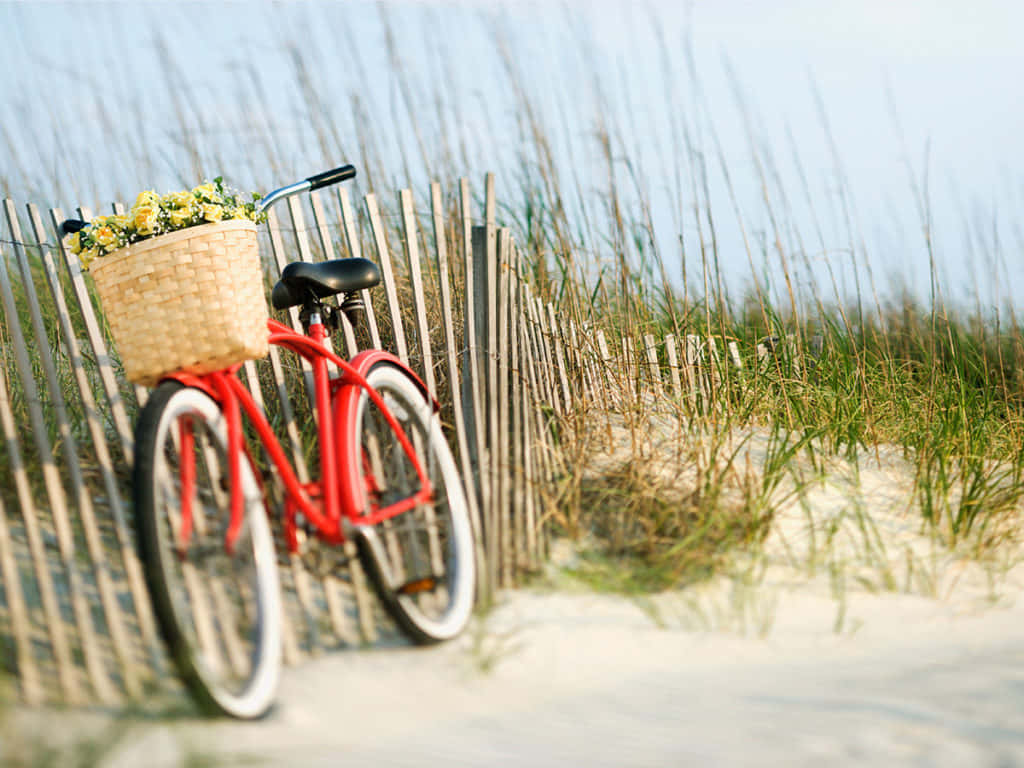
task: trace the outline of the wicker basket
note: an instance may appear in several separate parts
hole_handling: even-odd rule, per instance
[[[164,374],[178,369],[198,374],[210,372],[244,360],[262,357],[268,352],[267,311],[258,248],[256,225],[251,221],[231,220],[188,228],[137,243],[94,261],[90,269],[129,381],[151,386]]]

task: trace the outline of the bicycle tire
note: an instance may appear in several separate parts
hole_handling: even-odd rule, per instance
[[[281,597],[274,546],[262,493],[247,455],[241,462],[241,485],[244,496],[245,519],[232,555],[226,551],[224,535],[229,519],[226,421],[218,405],[201,390],[165,380],[152,392],[136,426],[133,487],[136,524],[145,576],[161,632],[176,669],[197,702],[206,712],[244,719],[262,718],[273,703],[280,673],[281,657]],[[175,537],[181,521],[180,446],[182,416],[192,425],[196,478],[192,512],[193,530],[183,557],[178,550]]]
[[[379,561],[365,541],[360,539],[360,554],[382,603],[405,634],[417,644],[430,644],[447,640],[459,634],[468,622],[473,607],[475,584],[475,547],[466,499],[459,472],[430,400],[409,373],[388,362],[375,364],[366,375],[369,385],[379,393],[412,442],[434,488],[433,503],[417,507],[377,526],[389,559],[388,566],[403,581],[399,590],[387,585]],[[361,456],[361,493],[364,513],[410,495],[420,487],[416,473],[393,432],[363,389],[352,425],[342,425],[342,438],[353,441],[348,456]]]

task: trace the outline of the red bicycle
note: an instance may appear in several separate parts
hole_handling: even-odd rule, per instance
[[[474,600],[475,566],[474,540],[461,481],[438,417],[438,407],[419,378],[391,353],[367,350],[346,362],[331,351],[327,342],[340,310],[324,302],[329,296],[354,294],[381,282],[378,267],[365,259],[353,258],[314,263],[288,263],[270,297],[275,309],[301,306],[304,334],[271,319],[268,323],[269,342],[303,357],[311,365],[319,458],[319,478],[301,483],[267,418],[236,374],[242,363],[201,376],[171,372],[155,387],[137,421],[133,484],[137,529],[146,576],[159,624],[177,669],[198,701],[211,710],[241,718],[261,717],[272,704],[280,672],[282,606],[273,537],[269,523],[269,485],[283,489],[283,530],[288,549],[295,553],[304,532],[330,546],[356,541],[360,558],[387,609],[412,640],[428,644],[456,636],[468,622]],[[260,204],[264,209],[282,198],[354,177],[355,168],[346,166],[269,193]],[[259,472],[249,441],[261,444],[270,470]],[[330,377],[329,362],[337,366],[338,376]]]

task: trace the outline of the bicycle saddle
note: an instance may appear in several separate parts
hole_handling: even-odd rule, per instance
[[[348,293],[376,286],[381,280],[380,270],[375,263],[363,258],[345,258],[316,263],[299,261],[289,263],[282,271],[281,278],[273,287],[271,301],[274,309],[282,309],[303,304],[310,297],[323,298],[340,293]]]

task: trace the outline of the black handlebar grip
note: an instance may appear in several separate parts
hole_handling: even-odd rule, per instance
[[[85,221],[73,219],[66,220],[60,225],[61,235],[65,235],[80,231],[89,224]]]
[[[317,174],[306,179],[310,184],[310,191],[335,184],[356,177],[356,168],[351,165],[345,165],[335,169]]]

